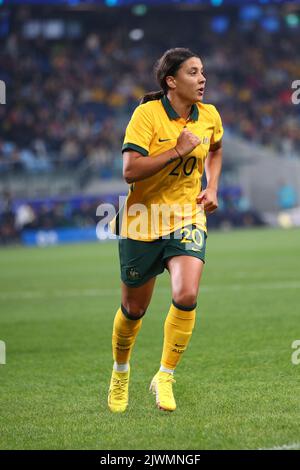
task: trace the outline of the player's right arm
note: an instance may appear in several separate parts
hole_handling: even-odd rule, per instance
[[[201,141],[196,136],[186,129],[182,131],[177,140],[175,147],[158,155],[153,158],[144,158],[149,156],[149,148],[153,133],[153,124],[149,116],[143,109],[137,108],[127,128],[123,148],[123,176],[126,182],[130,184],[134,182],[143,180],[157,173],[170,163],[190,153]]]
[[[145,179],[157,173],[167,165],[177,159],[190,153],[200,142],[197,136],[196,136],[186,129],[184,129],[178,137],[175,147],[158,155],[153,158],[146,158],[141,154],[139,152],[130,150],[123,153],[123,177],[128,184]]]

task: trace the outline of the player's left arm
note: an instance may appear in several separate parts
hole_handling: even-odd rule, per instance
[[[213,132],[211,138],[209,152],[205,162],[205,168],[207,183],[207,187],[202,191],[200,193],[197,198],[197,203],[203,204],[206,213],[210,213],[214,211],[218,208],[218,201],[217,194],[222,165],[222,138],[224,132],[220,115],[217,110],[213,105],[210,105],[210,110],[212,114],[214,122]]]
[[[204,209],[206,213],[210,213],[214,211],[218,208],[218,199],[217,195],[219,180],[221,172],[222,166],[222,141],[220,141],[215,143],[210,146],[210,150],[205,162],[205,170],[206,174],[207,184],[206,188],[202,191],[200,193],[197,198],[197,203],[204,205]]]

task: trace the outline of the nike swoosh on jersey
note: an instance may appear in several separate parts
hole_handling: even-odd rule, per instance
[[[173,140],[175,140],[170,138],[166,139],[160,139],[159,137],[159,142],[163,142]]]

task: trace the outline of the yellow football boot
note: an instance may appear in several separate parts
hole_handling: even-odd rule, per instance
[[[159,409],[167,411],[174,411],[176,408],[176,403],[174,397],[172,388],[172,384],[176,382],[174,379],[172,374],[160,371],[153,377],[149,390],[156,395],[156,404]]]
[[[111,411],[116,413],[125,411],[128,405],[128,391],[129,383],[130,369],[126,372],[118,372],[113,369],[111,379],[108,396],[108,406]]]

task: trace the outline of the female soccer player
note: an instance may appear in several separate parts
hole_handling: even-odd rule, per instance
[[[166,51],[156,65],[156,77],[162,91],[148,93],[134,112],[128,125],[122,149],[123,157],[123,175],[130,187],[125,206],[117,218],[117,233],[121,235],[119,246],[122,286],[122,301],[114,319],[112,341],[114,363],[108,397],[108,406],[112,412],[124,412],[128,404],[128,390],[130,370],[129,362],[134,343],[142,324],[142,318],[150,302],[157,276],[167,268],[171,278],[172,300],[164,325],[164,340],[160,368],[151,381],[150,389],[156,396],[156,403],[159,409],[170,411],[177,409],[171,385],[175,382],[173,373],[190,340],[195,322],[197,295],[205,258],[206,232],[206,214],[218,208],[217,191],[222,162],[221,140],[223,132],[220,116],[214,106],[202,103],[206,79],[204,75],[202,62],[196,54],[185,48],[175,48]],[[207,186],[202,191],[201,182],[205,163]]]

